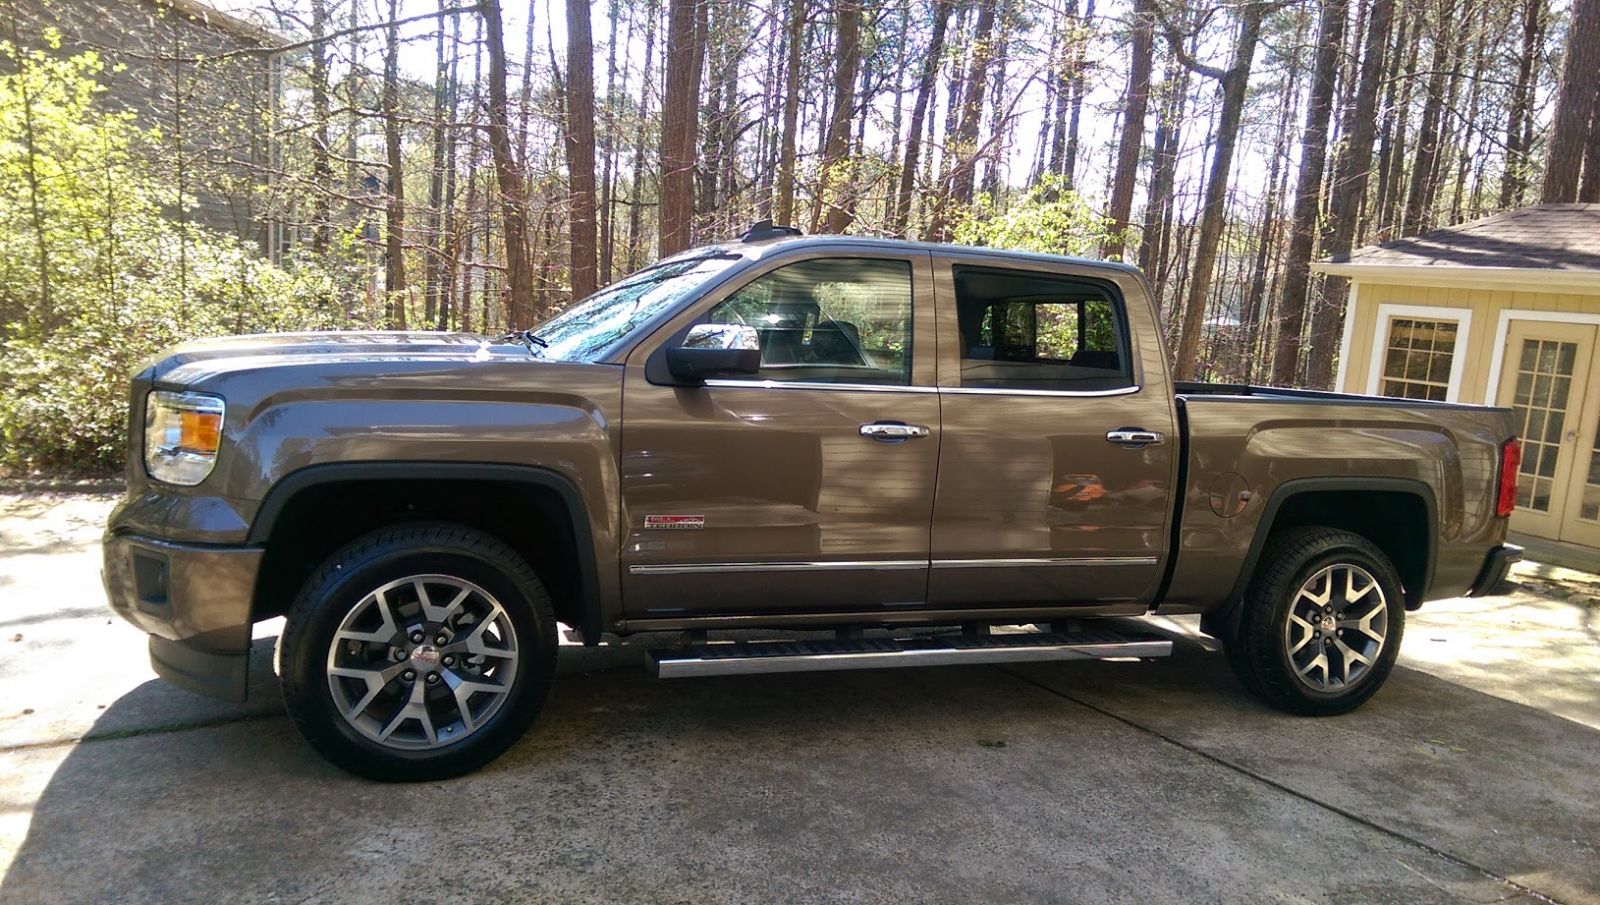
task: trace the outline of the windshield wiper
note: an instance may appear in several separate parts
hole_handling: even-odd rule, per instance
[[[536,345],[539,348],[549,348],[549,342],[535,333],[531,330],[511,331],[499,338],[498,342],[504,343],[509,342],[517,342],[526,346],[531,353]]]

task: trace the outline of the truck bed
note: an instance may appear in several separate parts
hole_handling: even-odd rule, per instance
[[[1493,517],[1500,447],[1513,433],[1510,409],[1299,389],[1183,382],[1174,385],[1183,449],[1173,546],[1178,553],[1159,607],[1165,612],[1200,611],[1217,599],[1218,586],[1240,588],[1259,551],[1258,524],[1273,524],[1283,499],[1316,494],[1325,512],[1350,507],[1349,519],[1386,512],[1372,533],[1396,532],[1429,546],[1426,571],[1408,576],[1408,603],[1465,593],[1483,566],[1483,550],[1503,540],[1504,524]],[[1391,504],[1397,494],[1417,502],[1415,510],[1395,509]]]
[[[1376,405],[1398,407],[1422,406],[1455,409],[1511,411],[1502,407],[1487,407],[1482,405],[1377,396],[1321,390],[1261,386],[1248,384],[1210,383],[1191,381],[1179,381],[1174,384],[1174,394],[1180,398],[1230,397],[1269,400],[1303,400],[1337,404]]]

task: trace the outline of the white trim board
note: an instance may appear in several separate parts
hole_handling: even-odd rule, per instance
[[[1511,309],[1502,309],[1499,314],[1483,403],[1493,405],[1497,395],[1504,362],[1505,347],[1508,339],[1511,320],[1522,320],[1582,324],[1600,324],[1600,313],[1564,312]]]
[[[1544,268],[1491,267],[1441,264],[1389,265],[1318,261],[1310,264],[1311,270],[1322,274],[1347,277],[1354,281],[1384,284],[1433,286],[1482,289],[1487,287],[1538,292],[1555,292],[1592,295],[1600,292],[1600,271]]]
[[[1464,373],[1464,358],[1462,351],[1471,332],[1472,309],[1440,306],[1423,306],[1385,303],[1378,306],[1366,393],[1370,395],[1379,395],[1383,364],[1387,356],[1390,323],[1395,318],[1413,318],[1437,321],[1453,321],[1459,324],[1452,354],[1446,401],[1458,402]]]
[[[1344,321],[1340,346],[1338,351],[1339,359],[1333,387],[1338,392],[1347,392],[1345,383],[1348,373],[1357,311],[1358,311],[1360,282],[1350,279],[1344,313]]]

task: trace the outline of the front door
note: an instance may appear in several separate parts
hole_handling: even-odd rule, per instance
[[[855,256],[835,251],[791,256],[702,302],[630,357],[624,382],[621,491],[627,536],[622,555],[623,606],[631,619],[818,611],[875,611],[923,607],[927,589],[929,529],[940,442],[939,398],[933,383],[931,280],[928,254]],[[760,373],[708,381],[706,386],[675,386],[663,378],[657,359],[697,322],[756,327],[763,353]]]
[[[1103,270],[1078,273],[1069,265],[995,266],[982,257],[952,254],[935,262],[941,332],[940,387],[944,433],[934,514],[929,597],[931,606],[1022,609],[1068,605],[1101,607],[1107,611],[1141,611],[1154,594],[1166,551],[1176,458],[1180,449],[1172,394],[1161,380],[1154,389],[1141,385],[1144,370],[1163,368],[1160,345],[1137,279],[1106,279]],[[1125,296],[1136,294],[1137,305],[1125,305]]]
[[[1596,414],[1587,410],[1600,401],[1600,395],[1588,393],[1596,328],[1592,325],[1513,320],[1508,334],[1504,376],[1501,381],[1499,404],[1514,409],[1517,434],[1522,443],[1522,465],[1519,472],[1517,507],[1510,522],[1513,530],[1553,539],[1582,540],[1581,536],[1600,537],[1600,497],[1595,497],[1593,506],[1586,506],[1588,482],[1576,469],[1587,469],[1593,456]]]

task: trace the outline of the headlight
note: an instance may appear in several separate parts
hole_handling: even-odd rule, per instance
[[[147,472],[152,478],[168,483],[189,486],[198,484],[211,472],[217,456],[225,409],[224,400],[217,396],[187,392],[157,391],[150,392],[146,402],[144,437],[144,459]]]

